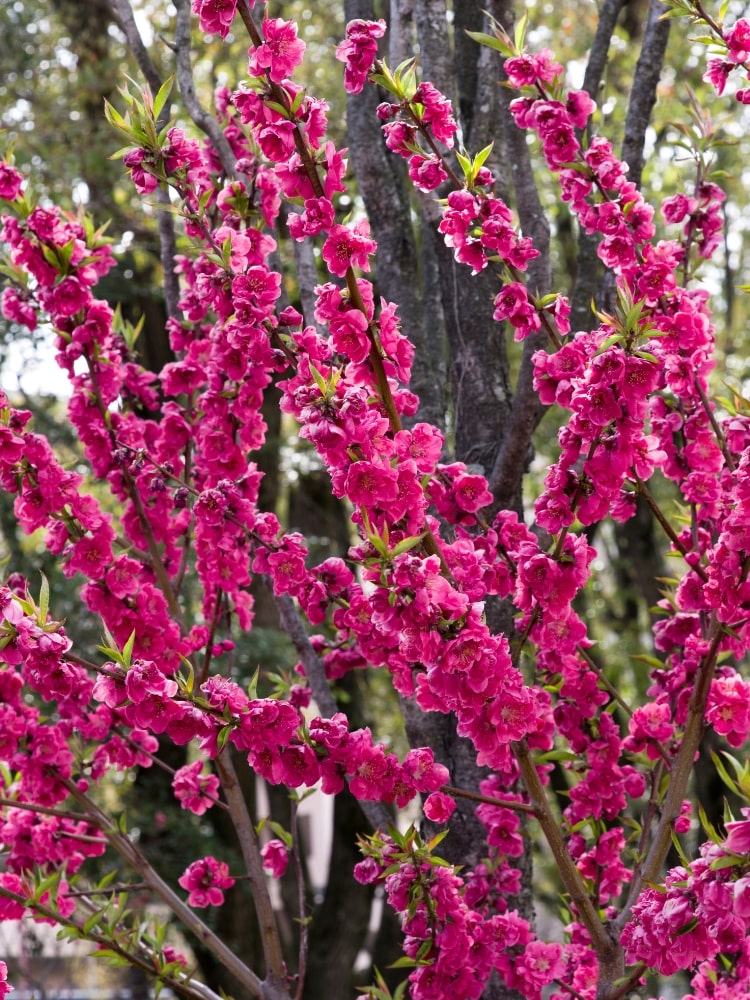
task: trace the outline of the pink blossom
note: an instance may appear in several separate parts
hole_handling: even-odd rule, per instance
[[[428,126],[434,137],[446,147],[451,148],[453,144],[453,137],[457,129],[450,101],[429,82],[423,81],[417,87],[411,100],[413,105],[421,105],[421,110],[417,107],[417,113],[423,125]]]
[[[204,907],[221,905],[224,901],[224,890],[232,887],[236,880],[230,875],[226,862],[218,861],[211,855],[190,864],[178,880],[179,884],[189,892],[188,901],[189,905],[200,908]]]
[[[708,61],[707,65],[707,69],[703,76],[703,80],[711,84],[718,96],[722,95],[725,89],[729,74],[734,67],[735,63],[719,58],[713,58]]]
[[[0,161],[0,199],[8,201],[14,201],[22,189],[23,183],[23,176],[17,168],[4,161]]]
[[[727,45],[730,59],[736,64],[744,63],[750,59],[750,20],[743,18],[739,18],[732,27],[724,32],[724,39]]]
[[[346,39],[338,44],[336,51],[336,58],[345,64],[344,83],[348,93],[356,94],[362,91],[377,55],[377,40],[385,35],[386,25],[385,20],[371,21],[356,19],[346,23]]]
[[[288,866],[289,856],[287,848],[283,841],[279,839],[272,839],[261,848],[264,869],[275,878],[281,878],[284,874]]]
[[[304,42],[297,37],[297,27],[295,23],[277,18],[266,18],[263,22],[263,45],[249,50],[249,58],[248,71],[251,76],[258,77],[267,73],[271,81],[278,84],[293,73],[294,69],[301,63],[306,46]]]
[[[0,961],[0,997],[3,997],[14,991],[13,988],[7,981],[8,972],[6,963],[4,961]]]
[[[219,788],[219,780],[214,774],[203,775],[203,762],[197,760],[194,764],[185,765],[177,770],[172,781],[175,796],[181,804],[182,808],[189,810],[197,815],[202,815],[216,802]]]
[[[450,796],[441,792],[437,791],[431,793],[425,801],[423,808],[425,816],[433,822],[441,824],[448,822],[456,807],[455,800]]]
[[[235,15],[238,0],[192,0],[192,9],[199,17],[201,29],[205,32],[219,34],[222,38],[226,38]]]
[[[741,810],[746,819],[737,821],[730,821],[725,824],[727,835],[723,845],[725,849],[729,852],[737,854],[746,854],[750,853],[750,809],[744,808]]]
[[[376,246],[375,241],[370,238],[370,228],[366,220],[362,220],[351,227],[337,225],[332,228],[328,237],[323,245],[322,254],[327,265],[332,274],[343,277],[351,265],[366,271],[370,271],[369,255],[374,253]]]
[[[412,155],[409,161],[408,173],[410,178],[417,188],[423,191],[428,192],[435,190],[447,179],[447,174],[441,160],[435,156]]]
[[[386,505],[396,499],[398,495],[397,476],[395,469],[371,462],[360,461],[352,464],[349,469],[346,479],[346,494],[352,502],[369,507],[377,505]]]

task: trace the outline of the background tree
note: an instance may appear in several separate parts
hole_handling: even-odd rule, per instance
[[[376,292],[401,304],[402,328],[417,349],[415,384],[422,398],[422,409],[412,419],[428,419],[448,431],[445,459],[455,459],[487,477],[492,495],[489,511],[523,512],[523,482],[533,462],[535,445],[550,460],[542,434],[534,435],[545,412],[532,386],[532,358],[547,339],[540,333],[527,337],[520,352],[511,351],[497,319],[497,279],[489,269],[473,277],[445,245],[438,228],[443,217],[433,198],[413,195],[402,163],[386,152],[375,111],[379,98],[373,89],[349,98],[347,112],[351,158],[357,177],[357,192],[368,212],[379,247]],[[510,112],[507,91],[493,82],[504,73],[499,49],[478,45],[470,33],[491,36],[496,24],[514,34],[514,4],[497,1],[486,15],[469,4],[445,4],[416,2],[393,6],[388,44],[394,64],[417,43],[423,72],[458,107],[459,125],[466,148],[474,152],[493,144],[487,161],[497,171],[499,192],[516,210],[524,235],[532,238],[539,255],[529,262],[527,287],[538,300],[560,285],[569,288],[578,328],[590,331],[597,325],[587,306],[593,298],[599,310],[615,310],[614,286],[597,263],[596,240],[576,231],[564,209],[551,209],[550,188]],[[586,20],[584,91],[602,100],[605,68],[610,65],[614,93],[629,96],[622,126],[624,157],[636,186],[642,182],[646,145],[658,146],[649,129],[670,33],[663,5],[603,4],[599,19]],[[474,749],[458,737],[456,720],[449,715],[424,715],[407,696],[402,703],[407,735],[413,746],[430,746],[456,785],[465,790],[443,848],[448,861],[473,867],[487,855],[486,836],[472,800],[489,772],[476,766]],[[649,518],[625,529],[604,529],[595,521],[587,526],[589,540],[606,531],[620,558],[613,561],[615,580],[630,577],[634,585],[616,617],[632,619],[631,634],[637,634],[658,594],[652,581],[662,573]],[[358,890],[358,917],[334,966],[320,958],[331,954],[331,934],[340,922],[341,888],[333,878],[312,930],[308,994],[350,988],[350,971],[360,944],[371,890]],[[205,107],[209,98],[198,94],[189,61],[190,39],[187,4],[177,4],[174,30],[177,79],[186,113],[210,136],[217,171],[228,180],[237,176],[236,153]],[[162,50],[157,58],[148,52],[125,3],[116,3],[117,18],[154,93],[161,88],[169,59]],[[324,275],[307,244],[296,256],[302,277],[297,285],[290,277],[286,289],[310,320],[310,278]],[[490,628],[522,643],[527,636],[514,634],[512,604],[492,598],[485,607]],[[162,195],[160,256],[168,289],[174,249],[166,222],[172,216]],[[100,29],[78,39],[80,68],[107,51]],[[607,673],[635,688],[639,680],[619,658],[607,656]],[[618,40],[639,41],[637,61],[608,59]],[[281,619],[303,659],[311,652],[281,603]],[[530,858],[524,858],[525,889],[514,904],[531,917]],[[363,827],[363,818],[345,798],[340,813],[342,828]],[[356,684],[346,692],[351,725],[358,726],[359,691]],[[363,2],[346,5],[346,17],[374,18],[378,12]],[[349,836],[335,840],[334,872],[352,844]],[[260,509],[280,512],[280,493],[273,488]],[[486,998],[509,995],[507,986],[492,980],[485,989]],[[180,304],[167,290],[165,312],[179,322]],[[264,465],[272,482],[279,463],[273,447]],[[276,412],[276,390],[267,386],[267,415]],[[348,194],[335,206],[342,216],[353,206]],[[555,6],[563,27],[572,17],[565,6]],[[654,173],[660,184],[667,172],[657,160]],[[610,989],[616,976],[612,966],[602,988]],[[77,14],[59,6],[69,25]],[[113,12],[101,7],[100,28]],[[596,618],[596,607],[589,604],[588,619]],[[632,85],[623,82],[632,67]]]

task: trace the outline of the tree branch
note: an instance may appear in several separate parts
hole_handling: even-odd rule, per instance
[[[252,890],[253,899],[260,928],[260,935],[266,966],[266,978],[261,985],[261,996],[266,1000],[288,1000],[284,962],[279,933],[267,885],[257,838],[229,751],[227,750],[216,757],[214,763],[221,782],[240,847]]]
[[[210,138],[227,179],[236,177],[236,158],[217,120],[201,106],[197,96],[190,57],[191,49],[191,9],[190,0],[173,0],[177,11],[175,37],[176,62],[178,85],[186,108],[194,124]]]
[[[261,979],[241,961],[237,956],[195,913],[154,870],[146,858],[127,836],[116,829],[110,817],[104,812],[70,780],[64,780],[65,784],[72,796],[101,830],[103,835],[116,852],[140,874],[149,887],[175,915],[202,943],[254,996],[265,999]]]
[[[167,315],[171,317],[179,315],[179,280],[174,268],[174,261],[176,254],[176,241],[173,215],[171,211],[168,191],[160,185],[157,191],[157,201],[161,207],[158,211],[158,224],[160,247],[160,258],[163,274],[163,283]],[[130,49],[133,53],[142,74],[153,94],[157,94],[162,85],[162,77],[150,56],[138,28],[129,0],[111,0]],[[168,118],[157,124],[157,130],[165,128]]]

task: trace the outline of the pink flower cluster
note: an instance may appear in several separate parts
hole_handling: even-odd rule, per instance
[[[707,843],[702,845],[699,858],[692,862],[689,869],[682,867],[672,869],[666,877],[663,891],[649,888],[644,891],[633,908],[633,915],[623,932],[622,940],[628,962],[642,961],[664,975],[701,966],[699,979],[703,981],[720,967],[720,955],[729,960],[730,968],[727,985],[737,991],[734,995],[742,995],[750,982],[750,950],[748,946],[748,931],[750,927],[750,877],[747,872],[747,857],[739,857],[732,863],[731,853],[747,855],[745,848],[750,847],[746,829],[750,824],[745,820],[730,825],[730,835],[723,844]],[[707,995],[696,990],[698,996]]]
[[[535,939],[528,923],[514,911],[493,914],[483,908],[475,908],[469,900],[476,899],[476,891],[452,867],[434,864],[424,850],[411,848],[404,849],[384,838],[373,838],[367,848],[367,857],[355,867],[355,877],[362,883],[382,882],[389,904],[399,913],[405,937],[404,948],[406,956],[414,959],[415,967],[409,976],[410,994],[415,1000],[430,1000],[454,994],[471,1000],[480,996],[493,969],[499,972],[506,984],[529,1000],[541,1000],[543,989],[562,972],[562,945],[545,943]]]
[[[381,19],[376,22],[357,19],[347,22],[345,40],[340,43],[336,50],[336,58],[345,64],[344,83],[347,92],[353,94],[361,93],[377,56],[377,40],[383,37],[386,31],[386,22]]]
[[[703,79],[712,85],[717,95],[721,96],[724,92],[730,74],[739,67],[744,67],[746,80],[750,78],[747,64],[750,57],[750,21],[744,17],[738,19],[731,28],[725,30],[720,38],[716,39],[726,50],[726,56],[709,59],[707,69]],[[742,104],[750,104],[750,88],[742,87],[735,92],[735,99]]]
[[[236,880],[229,873],[228,865],[222,861],[217,861],[213,856],[208,856],[202,859],[192,862],[178,880],[180,885],[189,892],[188,901],[189,905],[199,908],[211,906],[220,906],[224,901],[224,891],[232,887]]]
[[[386,146],[393,152],[407,160],[409,176],[413,184],[424,192],[433,191],[447,180],[448,174],[441,155],[433,139],[447,149],[452,149],[457,128],[450,102],[430,82],[421,82],[412,95],[398,104],[382,103],[378,108],[378,117],[382,120]]]

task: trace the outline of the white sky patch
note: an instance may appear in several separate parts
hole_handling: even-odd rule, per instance
[[[70,387],[66,374],[59,368],[55,360],[54,335],[50,330],[38,344],[34,344],[30,339],[21,338],[11,343],[8,348],[7,360],[2,369],[2,387],[11,397],[15,392],[22,391],[28,395],[53,395],[59,398],[67,398],[71,395]]]

